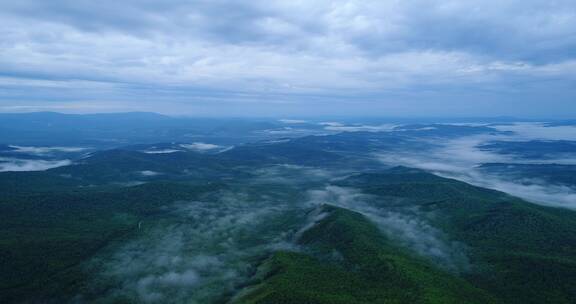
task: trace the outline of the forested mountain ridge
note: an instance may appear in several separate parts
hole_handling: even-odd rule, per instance
[[[504,192],[475,185],[437,171],[391,164],[389,155],[410,156],[419,151],[433,152],[442,147],[435,139],[460,141],[463,136],[494,133],[493,128],[448,128],[446,133],[420,126],[412,126],[401,132],[354,132],[262,140],[230,146],[189,142],[146,143],[105,149],[5,145],[3,152],[28,166],[29,162],[59,163],[54,168],[0,172],[0,268],[0,301],[9,303],[571,303],[576,295],[576,212],[569,209],[536,204]],[[532,181],[536,178],[571,188],[570,165],[485,163],[474,169],[498,177],[508,176]]]

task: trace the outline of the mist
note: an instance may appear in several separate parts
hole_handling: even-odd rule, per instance
[[[483,149],[482,145],[497,141],[510,141],[514,142],[536,140],[566,140],[573,139],[576,133],[576,127],[549,127],[542,124],[524,123],[501,126],[493,126],[498,129],[515,132],[510,135],[490,135],[468,136],[434,143],[433,147],[425,151],[400,151],[376,153],[375,156],[382,162],[389,165],[402,165],[427,170],[441,176],[460,180],[475,185],[502,191],[538,204],[571,208],[576,208],[576,188],[569,186],[549,183],[541,179],[514,178],[498,174],[490,174],[479,168],[480,165],[489,163],[524,164],[576,164],[576,152],[572,154],[547,155],[546,158],[532,159],[525,159],[521,155],[503,154]],[[419,140],[426,142],[431,140],[423,138]]]
[[[431,215],[419,210],[415,207],[395,208],[376,207],[375,198],[362,193],[355,189],[336,186],[327,186],[323,189],[309,190],[309,203],[313,205],[329,204],[357,212],[365,216],[380,228],[380,229],[391,241],[396,242],[410,251],[449,271],[456,273],[467,272],[470,268],[470,263],[467,256],[464,244],[451,240],[440,230],[431,225],[430,220]],[[394,198],[387,198],[388,201]]]
[[[70,165],[72,162],[69,160],[48,160],[26,159],[8,158],[4,157],[0,157],[0,172],[21,171],[43,171],[54,168]]]
[[[96,270],[96,275],[92,283],[92,290],[77,297],[78,301],[86,301],[100,293],[104,293],[107,300],[130,299],[143,303],[212,303],[223,300],[233,295],[239,289],[241,284],[249,280],[258,262],[278,250],[298,250],[294,237],[295,232],[305,225],[306,219],[299,216],[308,207],[300,202],[287,200],[281,196],[276,197],[245,189],[241,191],[221,191],[209,194],[201,201],[177,202],[165,208],[165,212],[160,221],[153,223],[143,222],[139,224],[139,235],[133,240],[92,261],[88,268]],[[282,225],[276,223],[287,223]]]
[[[44,155],[48,155],[59,152],[68,153],[82,152],[87,150],[90,148],[80,147],[53,147],[31,146],[25,146],[11,145],[8,147],[15,148],[14,152],[28,154]]]

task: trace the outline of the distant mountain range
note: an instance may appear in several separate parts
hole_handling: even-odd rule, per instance
[[[8,142],[12,144],[24,143],[41,145],[45,144],[90,145],[107,147],[135,143],[148,143],[172,141],[190,141],[191,139],[209,136],[214,140],[225,142],[236,142],[233,138],[238,137],[254,136],[252,132],[258,130],[270,129],[280,126],[273,120],[261,120],[257,121],[238,119],[184,118],[166,116],[154,113],[140,112],[104,114],[65,114],[50,112],[39,112],[35,113],[9,114],[4,113],[0,114],[0,138],[2,142]]]
[[[290,123],[291,120],[280,120],[269,118],[254,119],[242,118],[208,118],[167,116],[155,113],[139,112],[92,114],[65,114],[53,112],[34,112],[32,113],[0,113],[0,143],[47,145],[87,145],[101,147],[114,147],[131,144],[152,143],[177,141],[178,142],[188,142],[195,139],[201,141],[208,138],[213,142],[223,144],[233,144],[243,142],[249,142],[265,138],[276,137],[280,134],[294,136],[291,131],[295,129],[310,134],[315,134],[325,130],[315,122],[331,121],[330,118],[320,118],[297,124]],[[424,118],[420,119],[348,118],[337,120],[349,126],[358,126],[357,122],[376,125],[387,123],[393,123],[418,127],[418,123],[429,125],[435,122],[448,123],[466,122],[503,123],[515,122],[520,120],[510,117],[484,118],[462,118],[440,119]],[[556,125],[571,125],[573,121],[559,121],[550,123]]]

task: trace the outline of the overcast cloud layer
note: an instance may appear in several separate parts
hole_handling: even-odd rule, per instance
[[[82,112],[149,110],[168,113],[209,115],[350,114],[393,115],[477,115],[566,116],[576,111],[576,3],[572,0],[424,1],[273,1],[179,0],[161,1],[139,0],[113,1],[61,0],[0,1],[0,112],[47,110]]]

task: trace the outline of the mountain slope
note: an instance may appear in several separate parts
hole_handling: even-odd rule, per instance
[[[576,212],[564,209],[535,205],[499,192],[472,186],[465,183],[436,176],[420,170],[405,168],[396,168],[387,172],[359,175],[342,182],[340,184],[353,185],[372,195],[389,197],[393,196],[410,200],[411,208],[418,208],[421,217],[429,217],[432,224],[439,228],[453,240],[463,243],[467,247],[472,264],[476,270],[465,274],[471,283],[488,291],[509,303],[540,303],[554,299],[553,303],[570,303],[576,296],[576,279],[574,266],[576,262]]]
[[[206,298],[230,299],[238,303],[570,303],[576,294],[576,211],[540,206],[500,192],[437,176],[422,170],[403,167],[384,169],[361,158],[379,144],[370,143],[381,138],[380,147],[393,145],[394,139],[382,134],[361,133],[357,139],[358,145],[346,148],[345,142],[354,135],[309,137],[277,143],[262,142],[244,145],[219,153],[203,153],[188,151],[149,154],[141,151],[142,146],[97,152],[70,165],[40,172],[0,172],[0,187],[4,190],[0,200],[0,264],[3,274],[0,278],[0,299],[3,303],[42,302],[68,302],[88,287],[99,274],[88,272],[84,266],[96,257],[105,261],[114,260],[116,246],[150,232],[145,227],[157,226],[162,236],[193,231],[193,245],[179,240],[185,254],[174,260],[161,254],[162,263],[180,263],[194,251],[187,247],[212,249],[195,253],[200,265],[184,284],[176,279],[179,273],[164,264],[153,270],[166,273],[145,287],[169,300],[168,290],[195,290],[210,266],[237,280],[244,277],[231,275],[218,260],[228,254],[235,254],[233,261],[243,275],[257,268],[255,275],[238,286],[222,279],[206,288],[217,295]],[[108,293],[123,281],[109,281],[102,290],[90,295],[96,300],[106,301]],[[145,300],[135,288],[126,292],[122,301],[138,303]],[[166,213],[193,214],[166,221]],[[186,209],[175,209],[174,204],[187,201]],[[150,281],[147,274],[135,280]],[[272,230],[275,236],[261,238]],[[270,210],[274,217],[261,216]],[[231,247],[219,247],[221,242]]]
[[[357,304],[364,303],[491,303],[495,301],[485,292],[475,288],[465,281],[435,268],[427,263],[404,252],[385,238],[369,220],[359,213],[327,205],[320,208],[326,216],[303,234],[298,243],[312,248],[316,253],[312,256],[300,253],[278,252],[261,266],[262,282],[238,298],[235,303],[351,303]]]

